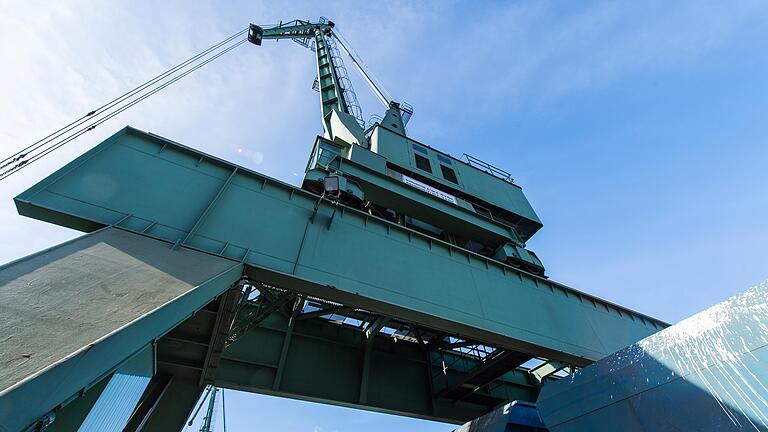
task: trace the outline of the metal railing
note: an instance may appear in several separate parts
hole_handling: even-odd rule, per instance
[[[332,59],[336,74],[337,82],[344,97],[347,111],[355,118],[362,128],[366,127],[362,115],[362,110],[360,106],[355,92],[337,46],[332,37],[326,37],[325,42],[329,54]]]
[[[401,116],[404,126],[407,126],[408,123],[413,114],[413,108],[410,104],[406,102],[401,102],[400,105]]]
[[[514,181],[510,173],[504,170],[494,166],[486,162],[465,153],[463,155],[467,164],[474,167],[486,172],[494,176],[511,183]]]

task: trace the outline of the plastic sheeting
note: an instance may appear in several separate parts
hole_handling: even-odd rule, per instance
[[[560,381],[544,387],[537,402],[542,418],[551,432],[682,431],[768,431],[768,308],[768,283],[765,282],[603,359]]]

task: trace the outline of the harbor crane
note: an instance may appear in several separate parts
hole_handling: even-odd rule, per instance
[[[466,155],[463,160],[414,139],[405,131],[414,109],[387,94],[331,21],[322,18],[315,22],[296,20],[275,25],[251,25],[0,161],[1,181],[201,67],[244,44],[289,39],[314,52],[323,132],[314,138],[301,185],[292,185],[163,137],[128,126],[14,198],[19,214],[82,231],[85,235],[0,267],[0,305],[12,313],[0,322],[0,363],[10,365],[0,376],[0,431],[69,432],[91,423],[93,430],[181,431],[195,409],[204,413],[201,431],[212,431],[218,389],[233,389],[460,424],[502,409],[515,431],[546,431],[535,404],[543,390],[614,352],[667,327],[667,323],[549,279],[539,258],[525,244],[544,226],[522,190],[508,172]],[[341,54],[346,54],[386,111],[366,122]],[[549,397],[550,407],[574,406]]]

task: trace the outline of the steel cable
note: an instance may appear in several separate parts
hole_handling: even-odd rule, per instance
[[[203,51],[133,89],[99,107],[89,112],[85,115],[21,150],[2,160],[0,163],[4,163],[11,159],[18,159],[19,156],[23,157],[22,153],[32,151],[42,145],[58,137],[83,123],[89,118],[102,112],[105,110],[145,89],[149,86],[163,79],[204,56],[216,49],[226,44],[241,35],[248,31],[244,29],[240,31]],[[7,166],[7,164],[3,164],[0,168]]]
[[[80,136],[112,118],[122,112],[193,72],[203,66],[218,58],[244,43],[248,39],[244,39],[209,57],[204,61],[186,70],[179,75],[122,106],[96,121],[52,144],[47,148],[27,159],[28,155],[86,122],[92,116],[88,115],[72,123],[67,127],[61,129],[48,136],[57,135],[38,145],[34,144],[4,160],[5,164],[0,165],[0,170],[18,161],[15,166],[0,173],[0,180],[4,179]],[[98,115],[104,114],[120,103],[125,101],[176,72],[227,43],[231,42],[235,38],[241,35],[248,30],[243,30],[182,63],[118,98],[100,107]],[[25,151],[24,155],[18,155]]]

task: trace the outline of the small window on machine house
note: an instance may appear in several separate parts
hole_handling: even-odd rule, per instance
[[[431,166],[429,159],[419,155],[415,155],[416,166],[420,169],[427,172],[432,173]]]
[[[447,180],[454,183],[458,184],[458,180],[456,176],[455,172],[453,169],[441,164],[440,166],[442,173],[443,177]]]

